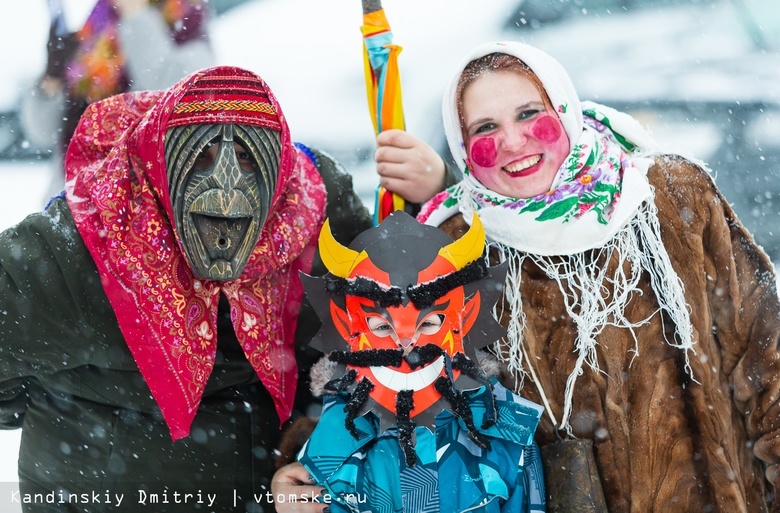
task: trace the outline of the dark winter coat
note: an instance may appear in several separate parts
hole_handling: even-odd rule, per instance
[[[138,512],[145,497],[148,511],[242,511],[270,490],[274,453],[279,437],[279,420],[270,396],[247,361],[235,338],[226,303],[219,306],[217,359],[189,436],[174,442],[124,340],[94,264],[75,227],[66,200],[57,198],[44,213],[35,214],[0,235],[0,428],[22,428],[19,468],[21,494],[53,494],[57,502],[69,501],[67,492],[76,494],[75,505],[37,505],[25,511],[106,511],[106,493],[116,506],[115,494],[125,494],[119,511]],[[370,216],[352,190],[351,179],[326,155],[314,151],[328,194],[327,214],[336,237],[346,244],[370,225]],[[301,376],[308,376],[309,358],[304,348],[320,323],[306,303],[302,306],[296,338]],[[311,404],[307,382],[301,379],[296,407],[298,416]],[[157,494],[160,504],[151,504],[151,494]],[[168,504],[163,504],[163,494],[167,492]],[[194,494],[184,503],[184,493]],[[315,263],[314,274],[323,270]],[[180,493],[178,506],[173,494]]]
[[[597,464],[610,513],[780,512],[780,496],[776,495],[780,481],[780,305],[772,263],[743,227],[707,172],[679,157],[659,157],[649,171],[663,240],[674,268],[682,280],[694,330],[695,352],[690,361],[695,383],[685,369],[684,352],[664,342],[673,332],[670,319],[655,315],[648,324],[636,328],[637,344],[628,330],[606,325],[595,340],[601,374],[586,368],[575,384],[571,424],[575,437],[594,440]],[[521,292],[526,317],[524,343],[535,372],[557,418],[561,418],[566,381],[579,355],[573,346],[577,330],[567,313],[559,287],[528,258],[523,265]],[[639,321],[660,308],[648,277],[640,284],[643,294],[634,295],[626,307],[626,317]],[[460,213],[444,222],[441,228],[456,238],[469,229]],[[549,417],[544,415],[536,437],[540,447],[556,440]],[[542,400],[531,378],[525,380],[520,394],[539,404]],[[513,389],[516,383],[504,375],[504,384]]]

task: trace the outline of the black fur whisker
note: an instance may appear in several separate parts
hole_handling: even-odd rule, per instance
[[[404,358],[412,370],[422,367],[431,363],[444,354],[444,350],[440,347],[434,344],[429,344],[422,346],[417,346]]]
[[[468,430],[469,437],[480,447],[490,449],[490,443],[486,436],[478,432],[474,424],[472,413],[467,401],[463,396],[461,392],[455,389],[450,378],[445,376],[439,376],[434,383],[435,388],[449,404],[451,412],[464,421]]]
[[[354,369],[350,369],[347,373],[340,377],[329,381],[324,385],[324,389],[329,391],[338,392],[343,392],[351,385],[356,382],[357,373]]]
[[[416,423],[410,419],[410,413],[414,407],[413,396],[413,391],[409,390],[402,390],[398,392],[396,400],[398,439],[404,454],[406,465],[410,467],[416,464],[417,459],[412,436],[416,427]]]
[[[401,365],[403,355],[401,349],[368,349],[359,351],[332,351],[329,355],[330,360],[338,363],[360,367],[380,366],[385,367],[397,367]]]
[[[417,309],[422,310],[431,306],[440,298],[455,288],[480,280],[488,275],[487,265],[482,257],[477,259],[459,270],[440,277],[430,282],[414,286],[407,287],[406,291],[406,295],[411,301]]]
[[[344,409],[347,414],[345,422],[345,426],[350,433],[356,440],[360,438],[360,433],[357,429],[354,422],[359,412],[368,400],[369,394],[374,387],[371,381],[364,377],[357,385],[353,393],[348,396]]]
[[[452,360],[452,367],[469,377],[479,382],[487,387],[489,393],[485,399],[485,415],[481,426],[484,430],[495,424],[497,420],[496,402],[492,392],[492,385],[487,377],[482,370],[477,364],[462,353],[456,353]]]

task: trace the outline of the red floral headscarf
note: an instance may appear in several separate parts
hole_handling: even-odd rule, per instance
[[[127,93],[90,105],[79,123],[66,157],[67,198],[78,229],[97,266],[105,290],[133,356],[163,414],[174,440],[187,435],[213,366],[217,343],[216,320],[220,293],[230,301],[232,324],[246,357],[273,398],[281,421],[289,419],[298,378],[293,343],[302,291],[297,272],[310,270],[316,239],[324,217],[326,196],[324,184],[312,162],[293,147],[285,118],[273,94],[261,78],[247,70],[231,67],[216,67],[194,73],[166,91]],[[173,227],[172,210],[164,158],[165,130],[180,124],[246,124],[280,130],[281,156],[276,189],[261,237],[239,280],[228,282],[197,280],[188,266]]]

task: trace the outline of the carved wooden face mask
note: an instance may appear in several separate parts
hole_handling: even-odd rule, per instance
[[[166,133],[165,156],[174,220],[174,226],[185,256],[195,276],[200,279],[230,281],[239,278],[258,241],[270,208],[276,186],[280,155],[280,133],[275,130],[247,125],[228,124],[224,125],[189,125],[172,128]]]
[[[332,238],[327,220],[319,239],[320,256],[330,273],[323,280],[309,277],[304,282],[310,300],[323,319],[324,327],[311,344],[342,365],[341,377],[328,384],[329,388],[350,393],[348,425],[358,415],[371,409],[378,415],[382,429],[397,424],[403,446],[403,429],[410,434],[416,424],[433,426],[436,415],[444,409],[462,411],[460,389],[478,388],[487,381],[476,363],[476,349],[498,340],[503,332],[490,313],[503,282],[504,268],[487,268],[484,261],[485,235],[477,215],[470,231],[456,242],[434,227],[422,225],[402,211],[389,216],[377,227],[363,233],[347,248]]]

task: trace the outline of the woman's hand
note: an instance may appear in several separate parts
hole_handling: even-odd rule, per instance
[[[431,146],[405,131],[393,129],[381,132],[377,138],[378,147],[374,157],[377,164],[377,171],[380,176],[380,184],[390,191],[399,195],[411,203],[423,203],[442,190],[445,179],[445,165],[443,159]]]
[[[271,485],[271,489],[274,499],[274,505],[277,513],[326,513],[330,511],[329,504],[313,502],[316,497],[320,500],[328,493],[322,487],[315,484],[312,477],[302,464],[294,462],[280,468],[274,475]],[[277,499],[283,496],[283,500]]]

